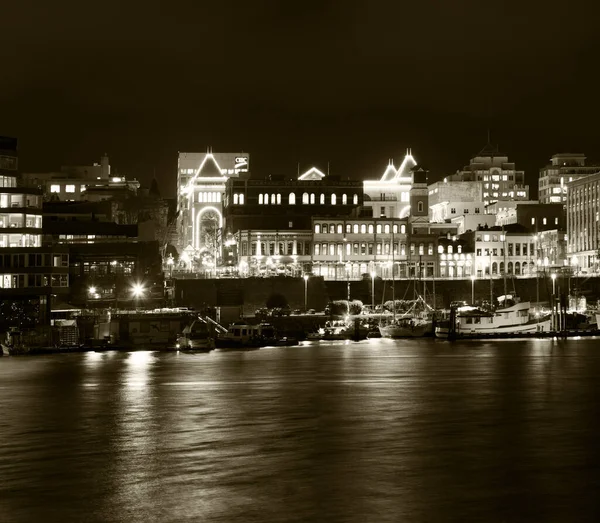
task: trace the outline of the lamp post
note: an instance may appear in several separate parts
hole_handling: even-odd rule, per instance
[[[551,275],[552,285],[552,298],[551,302],[552,314],[552,326],[556,331],[556,321],[557,313],[556,306],[555,289],[556,273],[552,273]]]
[[[131,289],[132,295],[135,301],[136,307],[137,310],[137,306],[139,298],[142,298],[144,294],[146,289],[142,283],[135,283],[132,287]]]
[[[556,273],[552,273],[551,275],[553,290],[553,298],[555,295],[555,286],[556,276],[557,278]]]
[[[372,308],[372,312],[376,311],[375,310],[375,303],[374,288],[374,284],[376,273],[377,272],[373,271],[369,274],[371,274],[372,286],[371,285]]]
[[[306,273],[303,277],[304,281],[304,304],[305,314],[307,311],[307,284],[309,277]]]
[[[473,306],[475,302],[474,297],[474,285],[476,277],[475,275],[471,275],[472,287],[472,291],[471,295],[472,301],[471,299],[472,304]]]

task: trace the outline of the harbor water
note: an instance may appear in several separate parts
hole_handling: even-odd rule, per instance
[[[248,351],[216,351],[206,354],[151,352],[112,352],[0,358],[0,522],[306,522],[593,522],[600,520],[600,344],[598,338],[560,340],[544,339],[449,342],[427,339],[319,343]]]

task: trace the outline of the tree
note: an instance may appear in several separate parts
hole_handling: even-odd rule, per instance
[[[288,302],[284,295],[277,293],[272,293],[268,298],[266,302],[266,308],[283,308],[288,306]]]

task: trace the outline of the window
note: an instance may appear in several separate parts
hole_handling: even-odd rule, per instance
[[[395,234],[399,233],[398,232],[398,228],[397,224],[394,224],[392,227],[392,232]]]
[[[334,234],[335,232],[335,226],[334,224],[330,224],[329,228],[329,232],[330,234]]]
[[[401,226],[400,230],[401,234],[405,234],[406,232],[406,227],[405,225],[401,225]]]
[[[419,245],[419,255],[424,255],[424,245],[425,244],[421,243]]]
[[[326,195],[322,194],[320,196],[320,204],[325,204],[325,196]]]
[[[389,234],[390,232],[390,226],[389,224],[385,224],[384,229],[385,234]]]
[[[547,224],[547,220],[544,216],[543,221],[543,225],[546,225]]]
[[[359,228],[358,224],[354,224],[353,227],[353,232],[354,234],[358,234],[359,230]]]
[[[320,256],[320,244],[316,243],[315,242],[314,249],[314,255],[318,256],[319,254]]]
[[[377,234],[381,234],[382,230],[382,228],[381,224],[377,224],[376,227],[376,232]]]
[[[374,229],[373,224],[369,224],[368,227],[368,232],[369,234],[373,234],[374,233]]]
[[[325,222],[323,225],[322,223],[322,229],[321,229],[323,234],[327,234],[328,232],[328,226]]]
[[[258,200],[259,205],[262,205],[263,203],[263,196],[264,195],[260,194],[259,193]]]
[[[423,203],[424,202],[420,201],[418,203],[418,212],[423,212]]]
[[[428,245],[428,255],[433,255],[433,245],[434,244],[430,243]]]
[[[448,245],[447,250],[448,254],[452,254],[453,252],[453,247],[452,245]]]
[[[310,198],[310,204],[315,204],[315,194],[313,193],[311,193]]]
[[[359,195],[355,194],[353,196],[353,204],[356,205],[358,204],[358,196]]]
[[[331,197],[331,205],[336,205],[336,198],[337,200],[336,194],[332,194]]]
[[[339,224],[337,226],[337,232],[338,234],[342,234],[343,233],[342,226],[343,225]]]
[[[347,196],[348,195],[344,194],[342,196],[342,205],[347,205]]]
[[[70,184],[65,186],[65,192],[70,193],[74,193],[75,191],[75,186],[74,184]]]
[[[347,234],[351,233],[352,229],[351,224],[346,224],[345,229],[345,230]]]
[[[320,224],[315,224],[315,234],[320,234]]]
[[[233,204],[236,205],[238,204],[238,194],[234,194],[233,197]]]
[[[271,194],[271,205],[275,205],[276,203],[276,196],[273,192],[273,194]]]
[[[289,200],[288,200],[290,205],[295,205],[296,201],[295,200],[295,192],[294,194],[293,192],[289,194]]]
[[[444,249],[442,245],[438,245],[438,253],[441,254],[444,252]]]
[[[276,195],[276,199],[277,205],[281,205],[281,194],[279,193]]]
[[[365,224],[361,224],[360,229],[361,234],[365,234],[367,231],[366,226]]]
[[[456,214],[456,210],[455,208],[451,208],[451,214]]]
[[[410,245],[410,254],[413,255],[415,254],[415,245],[416,244],[412,243]]]
[[[468,214],[469,213],[469,209],[467,208],[466,207],[463,211],[464,214]]]
[[[302,199],[302,203],[305,204],[309,204],[309,197],[308,193],[303,193]]]
[[[51,193],[60,193],[61,191],[60,185],[51,185],[50,190]]]
[[[476,213],[474,214],[479,214],[480,212],[480,208],[478,207],[476,207],[474,212]]]
[[[558,217],[555,217],[555,225],[558,225]],[[596,221],[598,221],[598,212],[596,215]]]
[[[244,204],[244,194],[239,194],[239,204],[242,205]],[[220,198],[218,198],[218,201],[220,201]],[[220,193],[218,196],[220,197]]]
[[[532,217],[531,220],[531,224],[534,225],[535,223],[535,218]]]

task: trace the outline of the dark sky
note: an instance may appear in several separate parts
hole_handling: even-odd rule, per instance
[[[589,159],[600,163],[599,135],[598,12],[596,0],[486,0],[344,1],[322,0],[169,1],[21,0],[3,3],[0,90],[0,133],[20,138],[21,169],[26,171],[58,169],[61,164],[94,162],[106,151],[117,170],[149,182],[155,169],[164,193],[173,194],[177,151],[204,151],[209,144],[216,151],[248,151],[253,173],[295,173],[298,161],[306,169],[313,163],[325,168],[329,160],[332,173],[356,178],[382,174],[389,157],[400,159],[408,146],[419,162],[429,167],[434,180],[463,166],[486,143],[488,127],[493,139],[526,173],[530,184],[537,185],[537,170],[555,152],[585,152]]]

